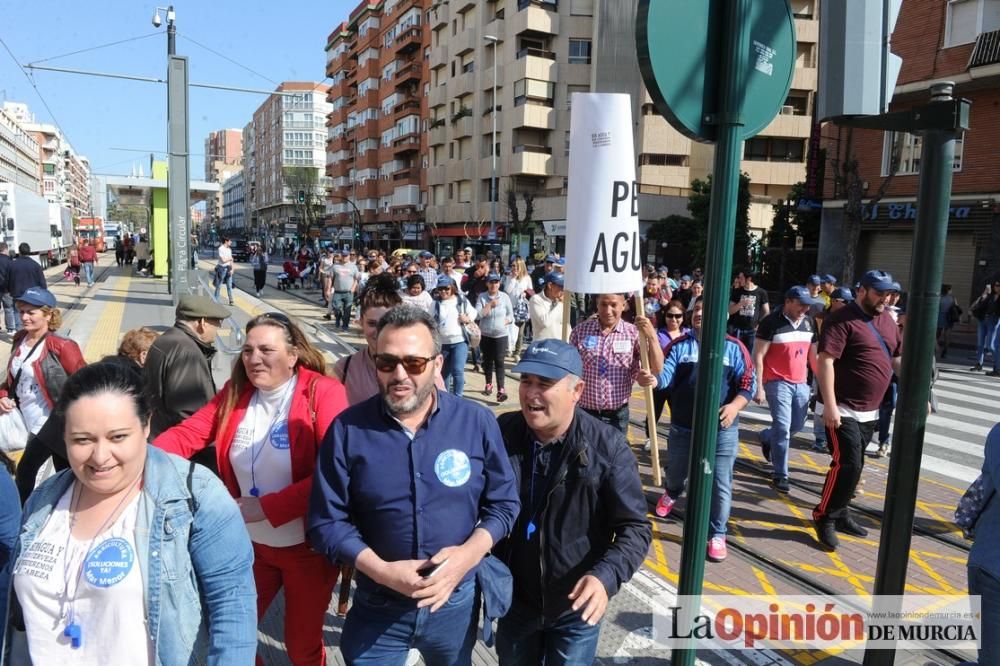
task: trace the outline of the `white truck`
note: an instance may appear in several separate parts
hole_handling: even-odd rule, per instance
[[[49,201],[36,193],[11,183],[0,183],[0,219],[3,223],[2,228],[3,240],[7,243],[12,255],[16,254],[20,245],[25,242],[29,245],[32,257],[45,268],[49,266],[52,247],[52,237],[50,223]]]
[[[72,214],[70,209],[57,203],[49,202],[49,219],[51,238],[51,262],[56,264],[65,263],[68,259],[69,251],[74,244],[74,238],[72,222]]]
[[[113,251],[121,241],[121,223],[119,222],[108,220],[104,225],[104,231],[105,249],[108,251]]]

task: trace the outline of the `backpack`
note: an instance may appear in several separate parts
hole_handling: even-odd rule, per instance
[[[983,477],[981,473],[968,488],[960,499],[954,513],[954,523],[962,529],[963,534],[967,539],[974,540],[976,523],[995,493],[995,489],[987,495],[984,486]]]
[[[477,349],[480,345],[482,336],[480,328],[473,320],[465,324],[460,324],[464,338],[470,349]],[[455,297],[458,299],[457,308],[463,314],[467,313],[468,307],[468,300],[459,295]],[[440,325],[440,300],[435,300],[435,310],[434,317],[436,322]]]

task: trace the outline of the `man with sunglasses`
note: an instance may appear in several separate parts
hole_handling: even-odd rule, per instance
[[[188,418],[210,401],[217,392],[211,365],[216,349],[213,342],[225,318],[232,316],[228,309],[206,296],[183,295],[176,306],[176,323],[156,339],[149,349],[143,371],[147,395],[152,409],[150,424],[150,442],[166,430]],[[214,446],[201,451],[192,458],[213,470],[217,469]]]
[[[511,609],[498,623],[497,650],[501,664],[592,663],[599,639],[601,621],[611,598],[642,564],[651,540],[651,528],[636,459],[621,432],[593,418],[577,406],[583,393],[583,363],[575,347],[556,338],[531,342],[514,371],[520,373],[519,399],[522,410],[501,415],[498,420],[519,483],[522,511],[510,535],[493,551],[512,568],[514,597]]]
[[[441,347],[434,319],[423,310],[404,305],[389,310],[378,322],[376,364],[379,394],[342,412],[325,436],[313,485],[307,531],[314,548],[332,560],[355,566],[358,573],[354,602],[345,622],[340,646],[347,663],[403,663],[411,647],[420,651],[426,663],[469,664],[475,640],[475,569],[485,554],[512,529],[519,510],[518,490],[497,422],[490,409],[435,389],[435,379],[442,367]]]

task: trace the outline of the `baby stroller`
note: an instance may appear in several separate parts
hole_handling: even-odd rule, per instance
[[[283,271],[277,275],[278,286],[279,290],[286,290],[291,287],[300,288],[300,274],[298,268],[294,262],[288,260],[283,263]]]

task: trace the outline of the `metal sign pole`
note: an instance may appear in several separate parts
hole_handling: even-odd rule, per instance
[[[168,103],[169,137],[168,178],[169,254],[168,260],[170,288],[175,305],[182,294],[187,294],[189,289],[188,268],[190,261],[190,227],[189,223],[190,199],[188,120],[188,64],[185,56],[170,55],[168,65]]]

